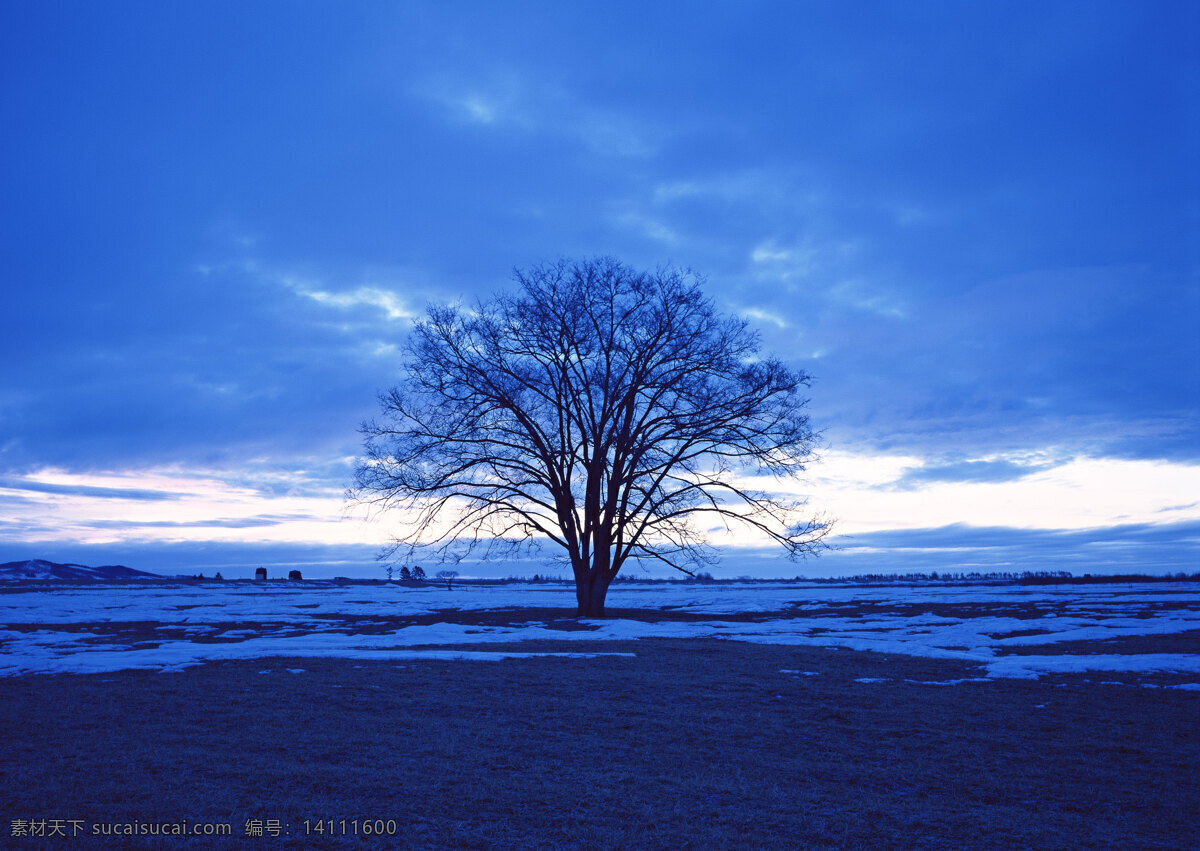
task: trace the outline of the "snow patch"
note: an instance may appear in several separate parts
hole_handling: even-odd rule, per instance
[[[1158,583],[1151,589],[1137,585],[849,587],[799,583],[755,584],[615,584],[608,595],[610,608],[701,613],[699,621],[610,619],[579,621],[579,630],[552,629],[545,621],[514,617],[512,624],[480,625],[453,622],[481,611],[504,609],[569,609],[570,588],[555,584],[456,585],[454,589],[384,585],[205,583],[165,581],[151,584],[96,584],[10,590],[0,597],[0,675],[118,670],[132,668],[177,670],[206,661],[306,656],[366,659],[510,658],[532,654],[444,649],[446,645],[489,645],[530,641],[631,641],[649,638],[710,638],[776,645],[814,646],[963,661],[981,667],[987,678],[1036,678],[1044,674],[1104,671],[1139,674],[1165,672],[1200,675],[1200,653],[1055,655],[1057,642],[1175,634],[1200,628],[1200,588],[1190,583]],[[437,612],[441,622],[388,628],[388,624]],[[1007,647],[1041,649],[1037,655],[1002,655]],[[954,684],[981,680],[983,676],[925,683]],[[733,613],[749,613],[759,620],[727,619]],[[816,676],[819,672],[783,670],[793,676]]]

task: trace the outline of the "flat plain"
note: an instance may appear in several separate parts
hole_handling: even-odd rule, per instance
[[[0,595],[5,698],[0,722],[5,747],[0,832],[5,847],[133,847],[793,848],[797,847],[1190,848],[1200,821],[1200,596],[1195,585],[1000,587],[633,586],[614,590],[611,619],[581,622],[569,616],[570,591],[562,586],[419,589],[373,585],[226,584],[111,588],[5,589]],[[228,825],[229,837],[102,834],[184,822]],[[30,825],[61,827],[66,838],[14,837]]]

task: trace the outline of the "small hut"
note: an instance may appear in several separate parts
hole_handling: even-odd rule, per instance
[[[255,580],[267,580],[267,572],[265,567],[258,567],[255,572]]]
[[[288,579],[294,581],[298,581],[302,580],[302,576],[301,571],[297,570],[291,570],[288,575]]]

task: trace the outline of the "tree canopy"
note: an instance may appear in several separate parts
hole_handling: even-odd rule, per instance
[[[466,306],[436,306],[413,328],[401,384],[380,395],[381,417],[363,425],[364,449],[351,496],[377,506],[406,508],[408,520],[391,551],[432,547],[460,556],[474,549],[549,541],[565,550],[574,574],[579,614],[602,616],[608,585],[631,559],[656,561],[687,573],[712,558],[705,527],[715,517],[724,524],[741,524],[778,543],[794,559],[820,550],[830,523],[804,513],[804,502],[752,487],[754,473],[795,478],[814,457],[816,438],[806,411],[809,374],[760,355],[760,338],[743,320],[718,313],[692,272],[669,268],[643,273],[608,258],[541,265],[513,273],[520,290]]]

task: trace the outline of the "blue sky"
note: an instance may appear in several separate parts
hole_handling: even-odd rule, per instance
[[[1200,5],[1182,2],[890,3],[77,3],[0,4],[0,206],[3,270],[0,318],[0,560],[40,557],[193,572],[220,564],[228,576],[261,564],[302,564],[317,574],[382,572],[370,558],[388,535],[387,517],[365,523],[341,502],[360,443],[356,425],[374,412],[376,392],[394,383],[407,327],[429,304],[508,288],[510,271],[542,260],[608,254],[646,269],[667,262],[697,269],[720,308],[746,316],[761,330],[766,348],[814,374],[812,413],[829,447],[801,490],[839,519],[845,548],[814,563],[780,567],[783,574],[989,565],[989,569],[1185,569],[1200,562]],[[771,571],[773,561],[732,553],[720,572]]]

